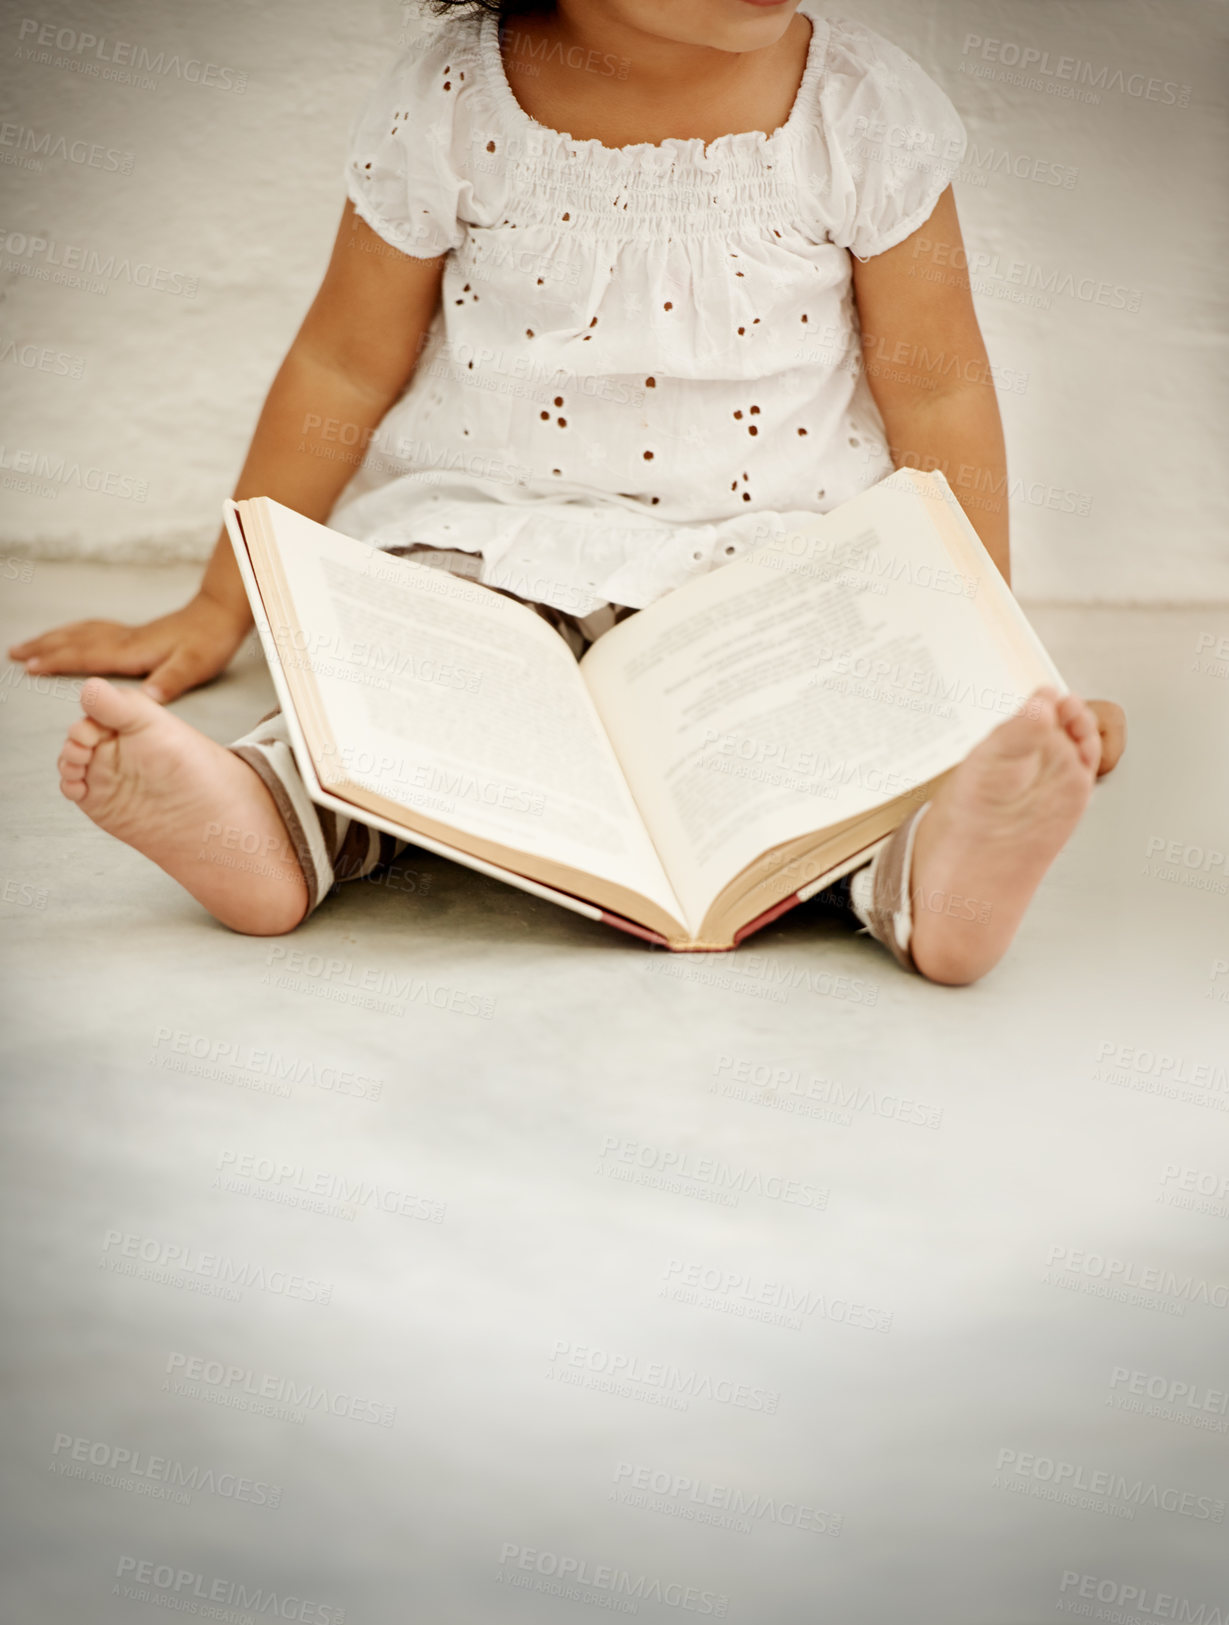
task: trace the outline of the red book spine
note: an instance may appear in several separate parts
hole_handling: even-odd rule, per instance
[[[735,946],[739,945],[749,936],[768,925],[797,905],[801,900],[797,892],[779,902],[748,923],[737,932],[735,938]]]
[[[604,923],[656,945],[669,947],[667,939],[659,933],[634,923],[624,918],[603,910],[600,917]]]

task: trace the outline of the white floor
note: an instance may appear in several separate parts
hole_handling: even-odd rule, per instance
[[[142,858],[98,832],[57,793],[54,760],[79,685],[3,671],[5,1041],[11,1438],[5,1451],[8,1618],[46,1625],[124,1625],[176,1612],[333,1625],[445,1625],[709,1616],[759,1625],[1038,1625],[1057,1617],[1224,1620],[1229,1231],[1229,859],[1229,699],[1229,664],[1207,665],[1206,640],[1229,633],[1226,611],[1099,612],[1036,608],[1033,619],[1072,685],[1128,707],[1131,748],[1047,881],[1009,959],[975,989],[934,989],[816,910],[800,911],[732,957],[675,960],[434,858],[409,860],[390,884],[350,886],[292,938],[270,943],[227,934]],[[40,564],[4,585],[3,641],[73,615],[145,615],[180,601],[191,572]],[[177,708],[219,740],[270,709],[268,677],[250,652],[225,679]],[[743,1190],[718,1202],[720,1164]]]

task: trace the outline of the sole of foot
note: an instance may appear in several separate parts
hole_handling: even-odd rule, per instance
[[[1100,760],[1100,738],[1096,717],[1079,697],[1044,687],[1033,694],[1022,712],[996,728],[945,780],[916,828],[911,880],[914,907],[911,951],[920,972],[930,980],[950,985],[965,985],[985,975],[1004,955],[1042,878],[1074,830],[1088,803]],[[955,917],[947,903],[961,898],[961,915],[975,908],[976,918]]]
[[[246,935],[281,935],[293,929],[305,916],[308,900],[307,885],[277,807],[257,773],[235,754],[206,737],[141,693],[94,677],[83,685],[81,700],[85,715],[70,728],[58,762],[61,792],[101,828],[153,860],[223,924]]]

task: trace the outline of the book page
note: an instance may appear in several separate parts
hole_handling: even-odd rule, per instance
[[[962,514],[976,550],[960,554],[959,568],[931,509],[951,495],[943,479],[903,471],[829,515],[808,520],[804,528],[685,587],[614,628],[585,655],[582,668],[647,824],[689,917],[700,915],[745,867],[771,848],[865,813],[953,767],[1042,681],[1064,687]]]
[[[346,781],[468,834],[606,879],[647,896],[677,918],[681,912],[570,650],[557,633],[530,609],[477,584],[372,549],[265,499],[292,614],[269,622],[284,671],[310,670],[336,747],[316,768],[322,785],[343,795]]]

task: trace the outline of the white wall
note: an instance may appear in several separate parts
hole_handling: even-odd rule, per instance
[[[32,0],[0,21],[0,185],[0,379],[4,405],[1,546],[29,554],[123,559],[205,556],[267,386],[321,276],[343,200],[340,172],[350,118],[397,42],[402,22],[395,0],[214,0],[207,6],[126,0],[63,0],[43,13]],[[1018,589],[1024,597],[1124,603],[1229,598],[1223,440],[1225,95],[1224,8],[1209,0],[839,0],[833,10],[862,17],[919,57],[952,94],[987,170],[968,165],[956,188],[970,250],[994,257],[978,280],[978,304],[993,363],[1017,375],[1018,389],[1002,391],[1013,475],[1023,483],[1013,508]],[[73,247],[160,271],[173,290],[196,278],[196,297],[110,278],[103,293],[56,284],[51,250],[23,249],[23,238],[44,237],[62,262]],[[23,453],[42,453],[106,477],[106,492],[44,479],[32,492],[13,488]],[[163,61],[150,89],[106,77],[138,48]],[[1025,85],[1002,77],[1025,49],[1049,54]],[[1072,82],[1059,72],[1103,80],[1094,102],[1053,93]],[[1059,285],[1041,309],[1015,300],[1024,280]],[[32,160],[22,130],[71,149]],[[170,63],[207,65],[209,83],[189,82]],[[59,46],[29,48],[43,25],[62,30]],[[1085,297],[1102,283],[1131,310]],[[1070,187],[1030,177],[1035,160],[1043,177],[1074,172]],[[81,33],[97,35],[104,44],[79,50]]]

